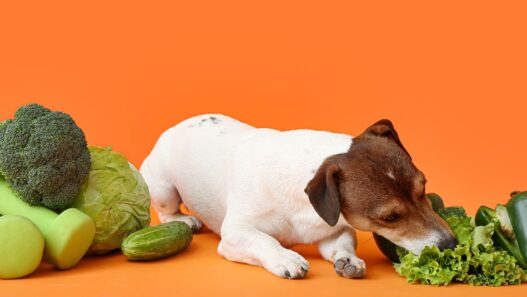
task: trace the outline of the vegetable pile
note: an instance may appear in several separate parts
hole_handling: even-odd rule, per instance
[[[0,256],[0,278],[8,279],[24,277],[36,270],[43,259],[59,269],[69,269],[75,267],[86,254],[101,255],[120,248],[126,237],[131,234],[128,244],[123,247],[135,255],[129,259],[152,260],[170,256],[186,248],[192,239],[190,228],[183,223],[177,223],[146,228],[150,222],[150,198],[148,188],[142,176],[124,156],[108,148],[92,147],[88,148],[84,133],[67,114],[50,110],[37,104],[29,104],[18,109],[13,119],[0,122],[0,216]]]
[[[527,192],[515,194],[507,206],[508,211],[499,211],[500,215],[488,207],[481,207],[478,211],[476,218],[470,218],[462,207],[451,207],[435,209],[441,218],[446,221],[454,233],[458,241],[456,249],[448,249],[441,251],[435,246],[425,248],[419,256],[397,247],[397,258],[392,257],[395,245],[383,238],[384,241],[376,240],[385,254],[391,256],[396,271],[411,283],[417,283],[435,285],[447,285],[453,282],[463,283],[480,286],[491,286],[514,285],[526,281],[525,262],[527,255],[522,251],[518,242],[525,243],[527,229],[522,229],[527,213]],[[522,208],[517,207],[521,200]],[[393,252],[389,255],[387,251]],[[510,221],[515,221],[511,225]]]
[[[483,226],[474,226],[471,222],[471,218],[467,216],[462,208],[447,208],[438,212],[442,218],[446,220],[454,232],[459,243],[454,250],[448,249],[441,251],[436,247],[426,247],[419,256],[409,253],[403,254],[400,259],[401,263],[395,264],[396,272],[407,278],[409,282],[419,282],[424,284],[441,285],[447,285],[453,281],[476,285],[485,285],[496,286],[521,283],[522,271],[514,257],[503,250],[499,250],[493,246],[492,236],[494,232],[494,227],[493,223]]]

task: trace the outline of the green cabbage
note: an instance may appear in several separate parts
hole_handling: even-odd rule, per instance
[[[141,175],[128,161],[124,156],[111,150],[111,148],[89,147],[91,158],[91,168],[87,179],[82,186],[73,206],[84,212],[94,220],[96,227],[96,233],[94,241],[88,252],[93,255],[101,255],[120,248],[122,242],[128,235],[149,225],[150,221],[150,199],[148,187]]]
[[[453,230],[459,243],[455,250],[449,249],[441,251],[436,247],[426,247],[419,256],[403,251],[399,251],[401,264],[394,264],[396,271],[411,283],[418,283],[436,285],[447,285],[452,282],[459,282],[473,285],[496,286],[520,284],[525,272],[518,266],[515,258],[504,251],[495,248],[491,237],[494,231],[494,225],[490,224],[486,226],[473,226],[469,217],[465,215],[453,214],[444,218]]]

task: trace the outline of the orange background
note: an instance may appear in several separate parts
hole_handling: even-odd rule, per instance
[[[186,117],[207,112],[224,113],[255,125],[281,129],[310,128],[357,134],[381,117],[391,119],[418,167],[426,173],[429,191],[441,193],[449,205],[464,205],[471,214],[481,204],[493,206],[498,202],[506,202],[510,190],[527,189],[525,174],[527,166],[524,116],[527,105],[527,77],[526,8],[523,1],[412,1],[317,1],[146,1],[142,5],[126,1],[54,2],[3,1],[0,5],[0,119],[9,118],[20,105],[32,101],[70,113],[85,132],[91,145],[109,145],[128,156],[134,164],[139,166],[161,132]],[[445,289],[407,285],[382,258],[367,233],[361,233],[358,253],[368,263],[368,277],[362,281],[337,278],[330,264],[322,261],[313,247],[299,247],[313,265],[308,278],[300,281],[281,280],[261,269],[222,260],[214,251],[219,240],[212,234],[198,234],[188,251],[165,261],[143,264],[127,263],[121,255],[87,259],[70,272],[57,272],[44,265],[32,278],[0,282],[3,294],[11,296],[57,296],[61,293],[92,296],[121,296],[167,294],[197,296],[217,295],[240,296],[246,295],[359,296],[386,294],[392,296],[462,294],[496,294],[497,290],[456,285]],[[499,289],[499,293],[517,295],[525,290],[525,286]]]

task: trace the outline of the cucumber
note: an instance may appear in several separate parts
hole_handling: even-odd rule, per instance
[[[153,226],[147,227],[129,235],[123,242],[121,247],[124,255],[131,261],[150,261],[165,258],[174,255],[183,250],[189,245],[192,240],[192,230],[186,223],[176,221]]]

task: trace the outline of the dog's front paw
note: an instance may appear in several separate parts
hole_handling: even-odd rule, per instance
[[[339,275],[346,278],[364,278],[366,271],[366,266],[363,260],[359,258],[354,256],[348,257],[343,257],[336,260],[334,264],[335,270],[337,273]]]
[[[285,249],[265,263],[265,268],[274,274],[280,277],[288,279],[299,279],[305,277],[309,269],[309,263],[300,255],[294,251]]]
[[[192,229],[193,233],[197,232],[203,227],[203,223],[197,218],[195,217],[178,213],[176,214],[159,214],[159,216],[161,223],[166,223],[170,222],[177,221],[185,223]]]

